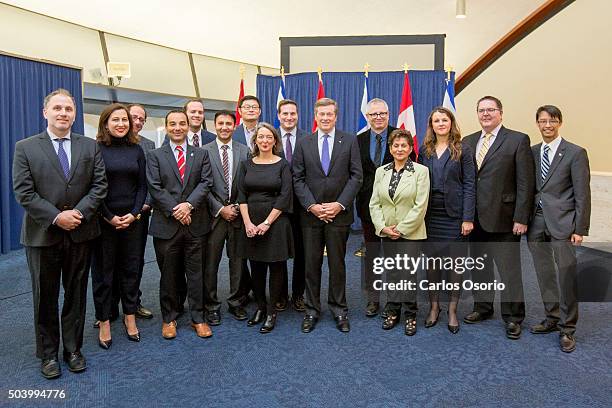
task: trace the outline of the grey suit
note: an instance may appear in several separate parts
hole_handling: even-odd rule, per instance
[[[578,317],[576,265],[575,247],[570,242],[571,234],[588,235],[589,229],[591,206],[589,161],[586,151],[581,147],[562,139],[558,147],[554,158],[550,157],[550,167],[545,180],[541,176],[541,153],[542,143],[533,146],[532,151],[536,166],[536,192],[534,202],[534,212],[528,232],[529,249],[532,254],[547,319],[556,322],[561,320],[560,327],[563,333],[574,334]],[[559,279],[555,269],[555,262],[558,269]]]
[[[96,211],[106,195],[107,185],[104,165],[99,147],[95,141],[74,133],[70,135],[71,145],[70,176],[66,179],[47,131],[20,141],[16,144],[13,165],[13,184],[16,201],[25,208],[20,242],[25,245],[28,264],[32,280],[37,357],[45,359],[56,357],[59,349],[60,325],[57,310],[60,282],[65,287],[61,326],[64,351],[69,352],[78,351],[82,347],[91,241],[101,233]],[[79,210],[83,217],[82,222],[75,230],[67,232],[53,224],[59,212],[70,209]]]
[[[250,289],[250,278],[246,264],[246,260],[242,258],[238,252],[237,243],[241,229],[242,220],[240,215],[232,222],[228,222],[218,215],[221,208],[227,205],[236,204],[238,185],[236,177],[241,162],[248,159],[250,155],[248,147],[243,144],[233,141],[231,147],[232,160],[231,177],[231,190],[228,197],[227,186],[224,177],[222,159],[219,153],[217,142],[213,141],[202,148],[207,151],[211,161],[213,185],[208,200],[210,211],[213,218],[212,227],[206,245],[204,268],[204,295],[205,307],[207,311],[219,310],[221,305],[217,295],[217,284],[218,272],[224,245],[226,245],[226,251],[229,261],[230,292],[228,298],[228,304],[232,307],[238,307],[243,303]]]
[[[357,140],[355,136],[336,130],[328,174],[324,174],[318,149],[318,136],[316,132],[309,136],[303,138],[297,143],[292,165],[294,180],[294,190],[303,208],[300,215],[304,246],[306,277],[306,291],[305,301],[307,314],[318,317],[321,311],[320,299],[321,271],[323,259],[323,249],[327,247],[329,271],[328,305],[334,316],[346,316],[348,312],[345,293],[346,279],[345,254],[349,230],[353,220],[353,203],[362,183],[362,168]],[[338,214],[331,223],[325,223],[306,210],[312,205],[324,202],[338,202],[346,208]]]

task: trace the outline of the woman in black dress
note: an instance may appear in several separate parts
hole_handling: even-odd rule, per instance
[[[141,235],[137,227],[140,217],[140,212],[145,201],[147,191],[145,157],[137,135],[132,132],[132,120],[127,108],[120,104],[111,104],[101,113],[97,138],[105,165],[108,187],[107,195],[99,209],[101,220],[101,234],[94,248],[92,268],[92,287],[97,320],[99,321],[99,346],[107,350],[112,345],[110,322],[113,305],[113,281],[117,279],[124,315],[123,322],[128,339],[132,341],[140,341],[139,331],[136,325],[135,314],[138,306],[139,274]]]
[[[277,154],[281,141],[277,132],[269,123],[259,123],[252,138],[253,158],[241,163],[238,185],[239,191],[238,200],[245,229],[244,255],[250,262],[253,289],[257,304],[257,310],[247,324],[251,326],[264,322],[260,329],[260,333],[268,333],[274,329],[277,314],[273,306],[280,301],[282,296],[283,272],[286,267],[286,259],[294,257],[294,246],[291,227],[287,214],[292,209],[293,203],[292,176],[288,162]],[[269,289],[271,302],[266,301],[266,280],[268,267],[270,271]]]
[[[429,204],[425,220],[427,231],[426,255],[430,257],[441,256],[450,256],[455,259],[467,255],[465,250],[467,237],[473,229],[475,206],[475,176],[476,172],[471,149],[469,145],[461,141],[461,135],[453,113],[444,107],[437,107],[430,113],[424,144],[420,149],[419,162],[429,168],[431,184]],[[427,275],[429,283],[439,283],[442,279],[442,272],[446,273],[445,281],[455,286],[450,292],[448,315],[448,330],[455,335],[460,327],[456,314],[463,271],[459,269],[442,271],[428,268]],[[428,290],[431,306],[425,325],[426,329],[436,325],[440,312],[439,291]]]

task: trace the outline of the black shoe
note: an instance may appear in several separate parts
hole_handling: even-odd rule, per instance
[[[274,307],[275,311],[280,312],[285,311],[287,307],[287,303],[288,303],[286,299],[284,299],[276,303]]]
[[[303,312],[305,311],[305,307],[304,298],[301,294],[297,296],[293,296],[291,300],[291,303],[294,309],[299,312]]]
[[[453,334],[457,334],[458,333],[460,329],[460,325],[450,325],[450,322],[447,326],[448,330]],[[448,317],[449,313],[447,310],[447,315]]]
[[[381,316],[384,320],[385,319],[389,316],[389,312],[386,308],[382,311]]]
[[[507,323],[506,324],[506,337],[510,339],[515,340],[519,339],[521,335],[521,325],[514,322],[509,322]]]
[[[426,320],[425,324],[424,325],[425,328],[429,328],[433,327],[437,324],[441,310],[439,308],[435,319],[430,321],[431,320]]]
[[[350,331],[350,324],[347,316],[336,316],[335,319],[337,328],[340,332],[347,333]]]
[[[138,307],[135,313],[136,318],[145,319],[152,319],[153,317],[153,313],[148,309],[141,305],[138,305]]]
[[[80,351],[70,352],[71,353],[65,352],[63,354],[63,360],[67,363],[69,367],[69,371],[74,372],[80,372],[84,371],[87,367],[85,358]]]
[[[488,319],[492,317],[492,313],[490,314],[485,314],[475,311],[473,311],[464,317],[464,322],[468,324],[472,324],[480,322]]]
[[[259,331],[263,334],[269,333],[274,329],[277,315],[276,313],[272,313],[266,317],[264,324],[261,327]]]
[[[304,333],[310,333],[315,327],[318,320],[319,319],[311,315],[305,315],[303,321],[302,320],[301,331]]]
[[[551,320],[547,319],[545,319],[540,323],[535,325],[530,328],[530,332],[534,334],[544,334],[551,333],[556,331],[560,331],[556,321]]]
[[[417,324],[416,317],[410,317],[406,319],[405,326],[405,335],[409,336],[413,336],[416,334],[417,330]]]
[[[248,317],[246,310],[241,306],[233,307],[234,306],[229,306],[228,310],[229,312],[235,319],[239,321],[243,321],[247,319]]]
[[[573,336],[574,335],[563,333],[560,336],[560,347],[562,351],[566,353],[570,353],[574,351],[576,348],[576,341]]]
[[[373,317],[377,315],[379,310],[379,303],[377,302],[368,302],[366,308],[365,316],[369,317]]]
[[[394,314],[389,314],[384,320],[382,326],[383,330],[388,330],[392,329],[396,326],[399,321],[399,316],[398,316]]]
[[[127,326],[124,319],[123,323],[125,330],[125,332],[129,341],[138,342],[140,342],[140,335],[138,331],[136,334],[129,334]]]
[[[43,359],[41,363],[41,368],[40,370],[42,375],[47,379],[53,379],[57,378],[61,376],[61,370],[60,365],[56,357],[49,359]]]
[[[257,309],[254,314],[252,318],[248,320],[247,325],[249,326],[253,326],[263,322],[265,320],[266,316],[266,312],[260,309]]]
[[[221,324],[221,316],[219,310],[212,310],[207,313],[207,319],[206,319],[209,325],[213,326],[217,326]]]
[[[106,350],[110,349],[112,344],[112,339],[106,340],[106,341],[99,339],[99,347]]]

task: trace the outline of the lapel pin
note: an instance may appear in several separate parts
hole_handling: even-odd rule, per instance
[[[192,154],[191,152],[190,157],[193,157],[193,153]]]

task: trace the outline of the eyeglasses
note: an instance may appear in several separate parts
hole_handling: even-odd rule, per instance
[[[384,118],[388,116],[388,112],[379,112],[377,113],[368,113],[368,116],[375,118],[379,117],[380,118]]]
[[[550,119],[552,120],[537,120],[537,123],[540,125],[544,126],[549,124],[552,125],[556,125],[560,123],[560,121],[555,119]]]
[[[258,110],[259,108],[259,106],[257,105],[243,105],[242,104],[241,109],[248,110]]]
[[[477,113],[482,115],[482,114],[486,113],[491,114],[495,112],[496,111],[500,111],[500,109],[496,108],[480,108],[482,109],[477,109]]]

